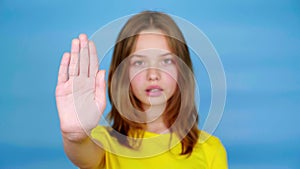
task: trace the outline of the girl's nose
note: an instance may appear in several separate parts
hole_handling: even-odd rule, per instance
[[[160,74],[158,69],[153,68],[149,68],[147,71],[147,79],[150,81],[155,81],[160,80]]]

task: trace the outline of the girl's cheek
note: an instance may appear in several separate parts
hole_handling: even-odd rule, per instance
[[[137,86],[139,86],[143,84],[143,80],[144,78],[142,74],[143,73],[138,73],[140,74],[136,74],[136,75],[131,77],[131,84]]]
[[[129,73],[129,77],[131,81],[136,79],[141,80],[144,73],[144,71],[142,71],[134,69],[130,69]]]
[[[177,69],[168,69],[170,70],[166,70],[165,73],[165,77],[169,80],[173,80],[177,81],[178,77],[178,73]]]
[[[172,65],[168,66],[161,67],[161,70],[166,74],[174,78],[175,79],[177,79],[178,70],[177,70],[176,66]]]

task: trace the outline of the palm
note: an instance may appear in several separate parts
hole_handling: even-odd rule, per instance
[[[105,108],[106,99],[105,98],[105,92],[104,71],[98,71],[98,63],[96,51],[94,44],[89,42],[86,48],[79,47],[77,43],[73,41],[71,55],[67,54],[64,55],[62,60],[58,79],[58,83],[56,87],[56,99],[59,115],[61,127],[61,130],[66,133],[81,133],[85,131],[89,131],[96,127]],[[80,42],[87,40],[86,38],[81,38]],[[80,64],[78,61],[78,57],[80,54]]]

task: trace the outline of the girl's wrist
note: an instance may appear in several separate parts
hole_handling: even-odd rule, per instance
[[[62,134],[63,138],[70,142],[78,143],[82,143],[83,142],[87,139],[89,138],[89,137],[86,132],[82,131],[83,132],[63,132],[62,130]]]

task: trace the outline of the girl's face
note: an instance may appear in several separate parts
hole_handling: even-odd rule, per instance
[[[166,104],[167,100],[172,96],[177,88],[177,75],[178,73],[176,65],[176,56],[172,54],[171,50],[168,45],[165,36],[161,34],[145,33],[141,32],[137,39],[136,47],[129,59],[129,75],[131,87],[133,93],[139,100],[142,104],[144,110],[148,109],[150,106]]]

